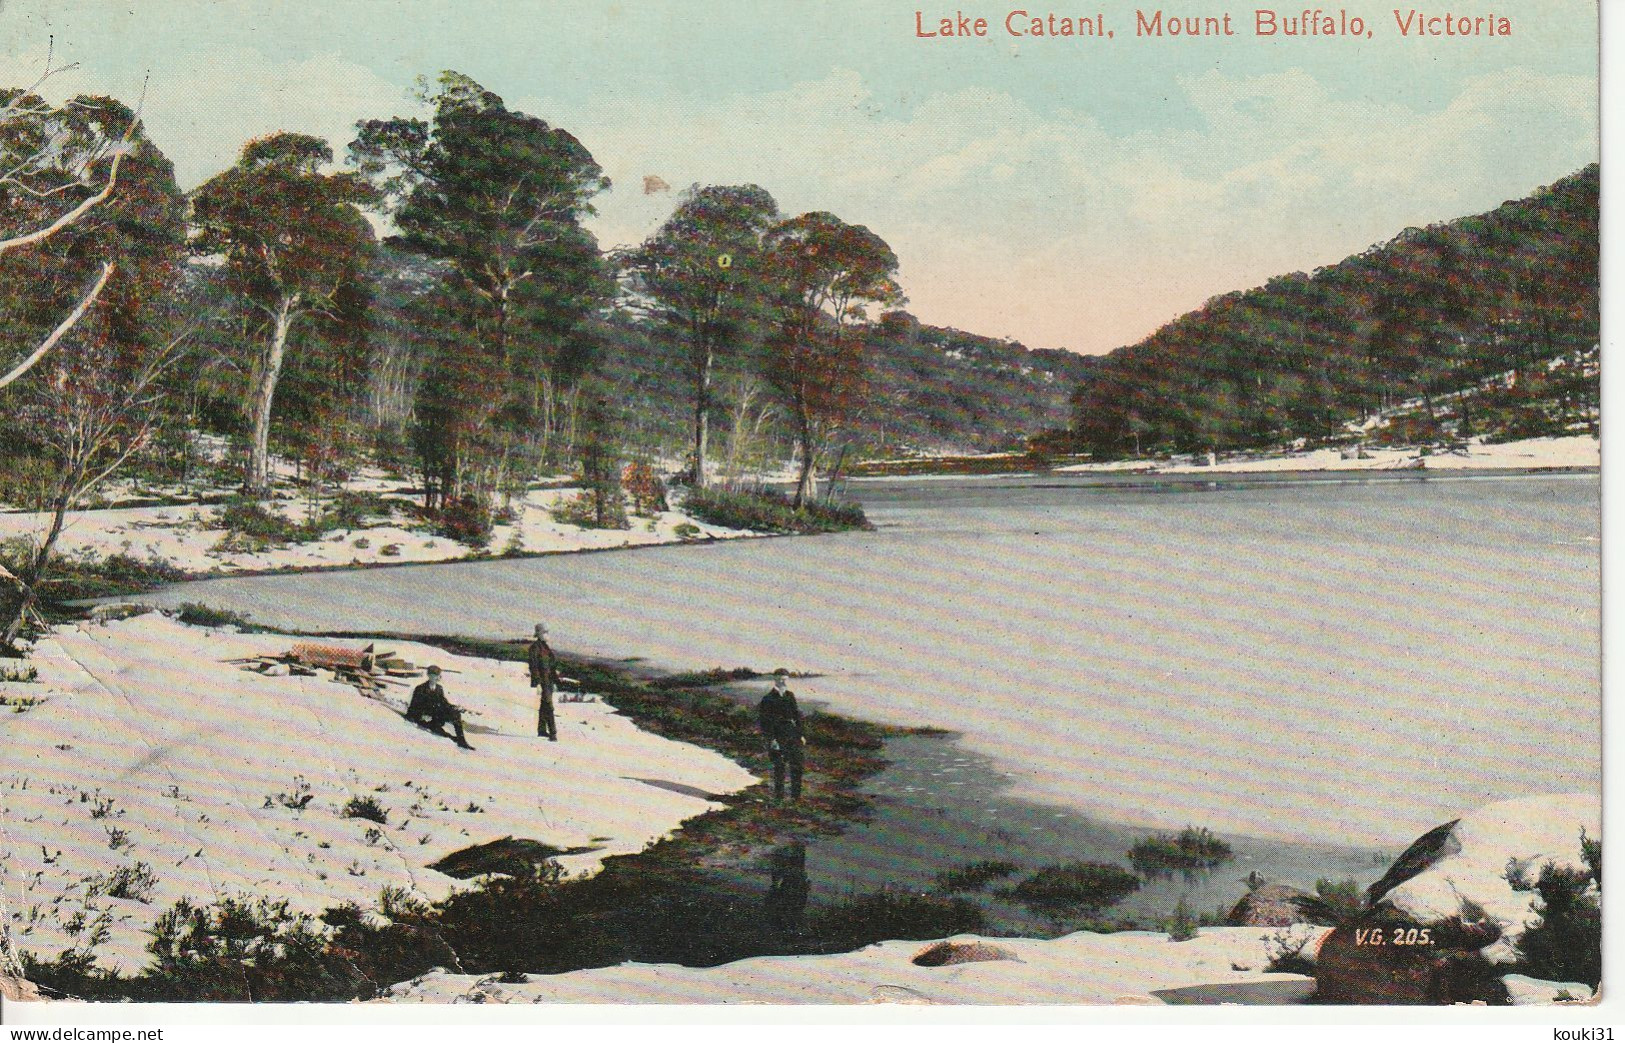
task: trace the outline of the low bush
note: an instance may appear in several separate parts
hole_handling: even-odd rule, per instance
[[[668,509],[664,486],[650,465],[642,461],[634,461],[627,464],[622,473],[622,485],[632,500],[634,514],[647,517],[661,513]]]
[[[138,862],[132,865],[120,866],[108,873],[97,875],[90,886],[112,898],[132,900],[142,903],[148,903],[158,879],[151,866],[144,862]]]
[[[448,501],[438,509],[424,514],[435,534],[455,541],[475,550],[486,548],[490,542],[495,521],[490,505],[477,497],[470,495]]]
[[[1199,936],[1200,919],[1191,913],[1181,897],[1169,918],[1165,921],[1164,926],[1170,941],[1179,942],[1192,940]]]
[[[148,591],[164,584],[178,582],[188,578],[186,571],[154,556],[143,560],[124,553],[102,556],[88,547],[76,552],[56,556],[48,567],[46,578],[41,584],[42,595],[51,601],[60,602],[103,597],[116,597]]]
[[[1132,874],[1117,865],[1083,861],[1042,868],[1010,889],[1000,892],[1001,896],[1038,910],[1056,913],[1097,909],[1113,904],[1139,889],[1140,881]]]
[[[609,498],[604,501],[604,508],[601,518],[598,509],[598,499],[589,491],[583,491],[575,496],[565,499],[552,508],[550,512],[555,521],[584,528],[617,529],[629,529],[630,523],[624,504],[617,498]]]
[[[791,496],[769,489],[749,490],[709,487],[690,490],[682,506],[684,511],[703,522],[729,528],[772,533],[815,533],[872,529],[860,504],[846,501],[810,501],[797,508]]]
[[[239,496],[230,499],[221,507],[216,517],[216,525],[227,530],[227,536],[221,540],[221,549],[239,552],[254,552],[291,543],[308,541],[317,534],[309,527],[298,524],[256,499]]]
[[[367,795],[360,797],[353,798],[347,802],[342,811],[342,817],[363,819],[382,825],[388,823],[388,811],[381,806],[374,797]]]
[[[181,623],[201,627],[221,627],[231,625],[247,629],[251,625],[247,617],[233,610],[216,608],[202,603],[188,602],[181,605],[177,618]]]
[[[976,931],[984,925],[984,915],[979,906],[965,899],[888,888],[856,896],[815,913],[815,932],[829,951],[849,951],[880,941],[892,939],[923,940]]]
[[[1003,879],[1015,873],[1019,867],[1015,863],[1001,860],[985,860],[972,863],[939,873],[935,879],[936,890],[949,894],[978,891],[993,881]]]
[[[1157,873],[1178,870],[1210,869],[1233,857],[1231,846],[1205,828],[1187,827],[1175,836],[1162,835],[1145,838],[1133,845],[1128,854],[1131,864],[1142,873]]]
[[[1581,832],[1582,846],[1588,866],[1586,870],[1563,868],[1549,862],[1542,867],[1538,878],[1532,885],[1521,871],[1509,871],[1508,879],[1515,889],[1538,892],[1541,905],[1539,919],[1524,930],[1516,945],[1521,973],[1546,981],[1582,982],[1594,988],[1600,983],[1602,931],[1599,895],[1601,883],[1601,841],[1593,841]],[[1595,881],[1598,891],[1591,889]]]

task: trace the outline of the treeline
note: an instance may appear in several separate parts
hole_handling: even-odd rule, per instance
[[[1535,404],[1555,394],[1582,412],[1595,409],[1597,377],[1592,359],[1599,337],[1598,166],[1594,166],[1484,214],[1405,231],[1393,239],[1329,267],[1273,278],[1264,287],[1218,296],[1138,343],[1109,353],[1075,390],[1069,438],[1074,447],[1103,458],[1169,452],[1195,452],[1337,440],[1348,423],[1408,401],[1418,402],[1422,435],[1465,437],[1496,423],[1516,425],[1520,434],[1547,433],[1531,416],[1559,426],[1574,410],[1556,416]],[[1554,378],[1551,362],[1573,360]],[[1495,393],[1462,395],[1464,388]]]
[[[21,555],[9,548],[0,565],[0,647],[11,647],[38,599],[65,516],[118,474],[171,479],[201,465],[199,432],[229,435],[245,512],[274,492],[273,456],[292,460],[308,487],[337,484],[366,461],[410,471],[420,482],[423,516],[462,530],[484,526],[539,475],[574,470],[590,498],[582,515],[596,524],[623,524],[622,464],[659,424],[641,414],[652,408],[681,415],[692,486],[715,480],[713,425],[723,418],[734,473],[770,436],[793,448],[799,471],[794,507],[815,497],[817,472],[852,435],[869,399],[874,315],[902,304],[894,252],[876,233],[826,212],[786,215],[760,186],[695,186],[678,196],[672,216],[639,248],[607,255],[583,224],[610,183],[582,141],[452,71],[421,87],[426,115],[362,119],[342,156],[326,140],[288,131],[247,142],[232,166],[185,194],[136,113],[112,98],[81,97],[57,106],[40,96],[42,83],[65,70],[48,68],[36,84],[0,93],[0,500],[45,511],[55,520]],[[614,364],[615,353],[649,352],[659,344],[663,358],[643,392],[615,378],[638,367]],[[718,389],[719,365],[736,386]]]

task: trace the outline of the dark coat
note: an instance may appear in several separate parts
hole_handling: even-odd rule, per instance
[[[782,746],[799,746],[803,736],[801,715],[793,692],[787,690],[781,693],[774,688],[759,703],[759,720],[762,731],[767,738],[778,741]]]
[[[456,708],[448,700],[441,684],[433,680],[426,680],[414,689],[406,714],[408,719],[417,720],[426,718],[444,721],[452,718],[457,715]]]
[[[541,687],[543,696],[552,696],[558,679],[558,674],[555,655],[544,639],[536,639],[529,645],[528,662],[531,687]]]

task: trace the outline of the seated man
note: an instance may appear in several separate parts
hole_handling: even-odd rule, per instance
[[[472,749],[465,739],[460,710],[447,699],[441,683],[441,667],[429,666],[427,680],[415,688],[405,715],[409,721],[444,735],[443,726],[448,722],[454,726],[456,744],[465,749]]]

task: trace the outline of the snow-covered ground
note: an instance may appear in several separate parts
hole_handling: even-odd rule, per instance
[[[332,531],[315,540],[252,551],[226,549],[221,542],[227,533],[218,520],[221,508],[208,505],[181,505],[73,511],[58,544],[58,554],[127,555],[143,561],[161,560],[193,574],[256,572],[280,569],[457,560],[470,556],[469,547],[419,526],[407,527],[398,519],[370,518],[364,527]],[[584,528],[555,521],[551,510],[579,493],[575,488],[532,490],[523,501],[515,503],[515,522],[495,527],[489,545],[490,551],[563,552],[747,536],[755,534],[706,524],[675,510],[650,518],[633,517],[628,530]],[[43,535],[50,518],[40,513],[0,510],[0,539]],[[292,521],[303,522],[310,512],[304,500],[267,501]],[[373,477],[350,484],[354,491],[392,491],[399,485]]]
[[[487,978],[438,972],[392,988],[386,996],[392,1001],[514,1003],[803,1003],[1108,1004],[1155,1005],[1164,1001],[1153,992],[1197,986],[1266,985],[1307,987],[1308,978],[1264,970],[1288,933],[1317,928],[1205,928],[1192,941],[1174,942],[1162,933],[1074,934],[1052,940],[958,936],[952,942],[1000,950],[1003,957],[937,967],[915,966],[912,959],[934,943],[915,941],[888,941],[846,954],[809,957],[761,957],[710,968],[632,964],[531,978],[526,984],[502,984]]]
[[[1175,462],[1120,461],[1065,466],[1055,469],[1064,472],[1115,472],[1130,471],[1162,474],[1315,471],[1389,470],[1421,467],[1427,470],[1494,469],[1525,469],[1600,466],[1600,440],[1587,434],[1553,438],[1540,438],[1489,445],[1481,439],[1468,440],[1465,452],[1440,452],[1423,457],[1416,448],[1390,449],[1367,447],[1365,459],[1344,459],[1337,448],[1262,456],[1220,456],[1214,465],[1188,458],[1176,458]]]
[[[34,650],[37,683],[0,682],[5,739],[0,778],[0,910],[13,946],[47,959],[86,940],[103,924],[108,937],[93,950],[102,964],[133,972],[146,963],[147,929],[180,897],[200,904],[239,894],[289,900],[294,909],[314,913],[349,900],[371,909],[386,885],[432,901],[468,884],[426,867],[455,851],[511,836],[589,852],[559,857],[567,872],[594,871],[607,856],[636,852],[714,804],[701,795],[738,791],[755,778],[716,753],[644,732],[600,701],[558,704],[559,742],[535,737],[536,704],[523,665],[465,658],[410,642],[379,646],[417,664],[442,664],[449,698],[466,709],[471,752],[411,725],[401,718],[410,687],[389,687],[385,703],[323,677],[269,676],[240,669],[233,659],[286,652],[294,638],[186,626],[153,612],[132,619],[59,628]],[[143,872],[153,879],[140,898],[109,897],[113,875]],[[350,800],[370,798],[388,813],[384,824],[342,814]]]

